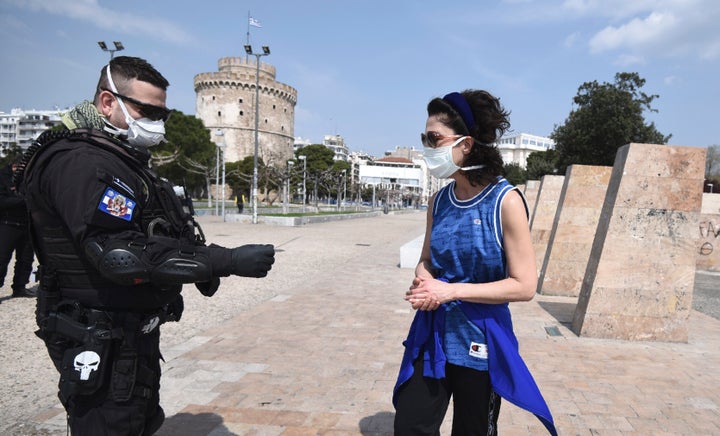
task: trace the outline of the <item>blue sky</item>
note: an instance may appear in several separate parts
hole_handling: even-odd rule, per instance
[[[420,146],[419,133],[424,129],[426,104],[431,98],[467,88],[485,89],[498,96],[510,112],[513,131],[547,136],[567,118],[579,86],[585,81],[612,82],[617,72],[638,72],[646,81],[643,92],[661,96],[652,104],[659,112],[645,114],[663,134],[673,134],[670,145],[704,146],[720,144],[718,124],[720,89],[720,3],[716,0],[533,0],[476,1],[360,0],[259,1],[207,0],[203,2],[180,0],[0,0],[0,51],[4,60],[0,73],[0,110],[66,108],[91,97],[100,69],[110,57],[97,46],[97,41],[122,41],[126,49],[118,54],[145,57],[170,80],[168,105],[189,114],[195,114],[194,75],[215,70],[220,57],[243,56],[248,30],[248,13],[260,22],[262,28],[250,27],[250,43],[257,48],[267,44],[273,53],[262,60],[276,66],[278,80],[298,90],[294,135],[319,143],[326,134],[341,134],[352,151],[363,151],[378,155],[397,146]]]

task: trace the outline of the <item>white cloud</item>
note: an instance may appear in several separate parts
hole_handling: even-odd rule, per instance
[[[144,34],[167,41],[179,44],[183,44],[192,41],[192,37],[182,29],[169,21],[155,17],[147,17],[142,15],[116,11],[101,6],[97,0],[82,0],[66,1],[44,0],[4,0],[19,8],[28,9],[66,17],[91,24],[102,29],[118,31],[128,34]]]
[[[610,26],[597,33],[589,42],[590,50],[593,54],[625,47],[633,49],[637,49],[653,45],[663,41],[667,35],[672,34],[677,25],[677,21],[673,15],[654,12],[644,19],[634,19],[624,25],[617,27]]]
[[[592,54],[618,52],[619,56],[642,57],[646,59],[664,57],[691,58],[706,60],[714,60],[720,58],[720,34],[717,30],[717,23],[720,18],[720,3],[715,0],[671,0],[649,1],[643,0],[627,2],[588,0],[566,0],[563,6],[580,14],[596,14],[609,17],[614,22],[599,31],[589,40],[589,49]]]

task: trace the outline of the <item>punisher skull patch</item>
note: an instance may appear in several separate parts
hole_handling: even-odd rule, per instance
[[[93,351],[84,351],[74,357],[74,369],[80,373],[80,380],[89,380],[91,373],[98,370],[98,368],[100,361],[100,356]]]
[[[98,206],[99,210],[109,215],[128,221],[132,220],[132,215],[136,204],[133,199],[128,198],[109,187],[105,191]]]

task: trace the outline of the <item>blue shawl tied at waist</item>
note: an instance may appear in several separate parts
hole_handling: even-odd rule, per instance
[[[558,436],[552,416],[542,395],[530,372],[519,353],[517,339],[514,334],[508,304],[488,305],[461,302],[460,306],[467,317],[485,333],[488,349],[488,364],[491,383],[494,391],[508,401],[536,415],[553,436]],[[413,375],[413,363],[423,351],[424,376],[437,379],[444,378],[446,358],[442,348],[442,338],[444,333],[445,311],[443,306],[435,311],[417,311],[404,344],[405,350],[393,394],[393,404],[396,404],[396,392]]]

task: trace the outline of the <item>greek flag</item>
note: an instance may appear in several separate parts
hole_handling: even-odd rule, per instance
[[[249,18],[249,25],[252,26],[260,28],[262,27],[260,23],[257,19],[250,17]]]

